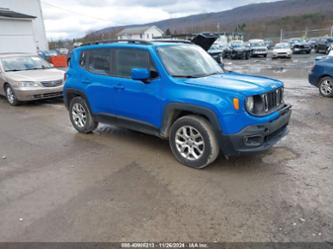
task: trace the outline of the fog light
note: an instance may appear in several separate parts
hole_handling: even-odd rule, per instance
[[[263,137],[259,135],[254,135],[256,136],[250,136],[244,137],[244,143],[246,146],[250,146],[254,147],[259,146],[263,143]]]

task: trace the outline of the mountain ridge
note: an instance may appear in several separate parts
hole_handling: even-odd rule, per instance
[[[165,31],[168,29],[172,32],[182,33],[191,32],[216,31],[218,24],[220,25],[220,31],[234,31],[237,25],[245,23],[248,27],[253,24],[260,25],[260,23],[265,24],[287,17],[300,16],[304,15],[333,13],[333,0],[284,0],[279,1],[262,3],[258,3],[241,6],[233,9],[217,12],[206,13],[177,18],[173,18],[159,21],[136,25],[117,26],[105,28],[91,33],[91,35],[98,35],[111,33],[115,33],[124,28],[151,25],[155,25]]]

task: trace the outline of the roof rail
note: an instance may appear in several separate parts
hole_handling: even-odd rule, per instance
[[[103,41],[98,41],[89,43],[85,43],[80,46],[80,47],[84,46],[93,45],[103,44],[112,43],[126,43],[126,42],[130,44],[134,44],[147,45],[152,45],[152,42],[147,41],[143,40],[101,40]]]
[[[165,39],[158,39],[151,41],[156,43],[157,42],[175,43],[186,43],[188,44],[193,43],[191,41],[187,40],[182,40],[178,39],[180,40]]]

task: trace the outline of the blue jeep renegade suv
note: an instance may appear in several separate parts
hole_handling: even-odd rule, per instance
[[[96,129],[98,122],[109,123],[168,139],[175,158],[182,164],[195,168],[202,168],[213,162],[218,157],[220,150],[226,157],[267,150],[286,134],[292,108],[283,101],[283,83],[273,79],[224,71],[208,53],[196,45],[178,42],[115,41],[83,45],[73,51],[70,62],[64,92],[65,104],[69,110],[71,122],[78,132],[89,133]]]

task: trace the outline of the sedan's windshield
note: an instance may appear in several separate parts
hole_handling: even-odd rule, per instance
[[[22,71],[30,70],[47,69],[52,67],[51,64],[50,64],[41,58],[37,56],[18,56],[16,57],[12,57],[2,58],[1,61],[5,72]]]
[[[223,71],[216,61],[206,52],[201,48],[197,46],[191,45],[181,45],[177,46],[167,46],[158,48],[158,52],[162,61],[170,75],[174,77],[178,77],[193,78],[209,76],[210,75],[222,73]]]
[[[275,49],[285,49],[290,48],[289,44],[285,43],[279,43],[281,44],[276,44]]]
[[[255,43],[251,43],[251,45],[250,43],[251,47],[265,47],[265,43],[263,42],[259,42]]]

